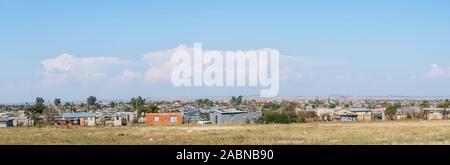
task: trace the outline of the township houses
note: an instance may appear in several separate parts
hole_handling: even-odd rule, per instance
[[[396,114],[395,114],[393,119],[396,120],[406,120],[408,115],[407,116],[406,110],[401,108],[397,108],[396,110]]]
[[[353,113],[357,115],[357,120],[360,121],[368,121],[372,120],[372,111],[368,109],[364,108],[349,108],[348,110]]]
[[[318,115],[319,120],[326,121],[333,121],[334,117],[335,119],[334,111],[335,113],[335,109],[321,108],[315,110],[317,117]]]
[[[0,128],[13,127],[13,121],[12,119],[0,118]]]
[[[194,124],[199,122],[203,120],[202,117],[201,112],[198,110],[184,110],[186,111],[182,111],[183,117],[183,124]]]
[[[220,124],[218,125],[225,124],[240,124],[253,123],[257,121],[262,115],[262,112],[251,112],[238,110],[234,109],[230,110],[223,110],[219,109],[214,111],[210,113],[210,119],[212,124]]]
[[[146,113],[146,120],[147,124],[152,125],[181,125],[183,122],[183,118],[181,113]]]
[[[111,118],[113,119],[111,123],[110,121],[110,124],[107,125],[118,126],[126,125],[126,117],[125,119],[122,115],[118,115],[116,114]]]
[[[374,108],[376,109],[372,109],[372,116],[373,120],[386,120],[386,116],[385,115],[386,108]]]
[[[183,124],[210,124],[209,117],[209,113],[214,110],[210,109],[198,109],[191,107],[187,107],[189,108],[183,108],[180,110],[183,116]]]
[[[57,120],[59,124],[70,125],[90,126],[95,126],[96,124],[96,115],[90,112],[78,112],[76,113],[61,113],[61,118],[58,120]]]
[[[357,120],[357,115],[350,111],[346,109],[338,109],[340,110],[336,110],[334,114],[335,118],[335,120],[338,120],[342,122],[356,122]]]
[[[343,122],[365,121],[369,121],[372,120],[372,111],[368,109],[364,108],[349,108],[345,109],[339,109],[334,112],[335,119],[336,119]]]
[[[131,112],[116,112],[113,116],[113,124],[114,126],[118,126],[127,125],[128,122],[134,122],[137,117],[135,113]]]
[[[7,118],[13,120],[13,125],[14,127],[27,126],[27,127],[34,126],[34,120],[30,117],[26,115],[25,110],[19,110],[15,112],[10,116]]]
[[[442,112],[444,111],[444,108],[424,108],[423,110],[425,113],[425,118],[428,120],[441,120],[445,117],[444,116]],[[447,109],[447,111],[450,110],[450,109]]]
[[[19,111],[11,112],[6,112],[0,113],[0,127],[18,127],[25,126],[29,127],[30,126],[34,126],[34,120],[30,117],[26,115],[25,110],[17,110]]]
[[[55,124],[62,125],[68,125],[91,126],[102,125],[113,126],[118,126],[127,125],[128,122],[131,122],[137,119],[135,114],[132,112],[94,112],[96,113],[88,112],[71,112],[67,113],[61,113],[58,115],[54,117]]]
[[[34,120],[30,118],[32,117],[22,116],[17,116],[13,117],[8,118],[10,119],[13,121],[13,125],[14,127],[18,127],[22,126],[29,127],[34,126]]]

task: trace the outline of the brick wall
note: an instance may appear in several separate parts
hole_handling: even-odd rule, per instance
[[[182,123],[182,117],[181,113],[148,113],[146,114],[147,124],[152,125],[181,125]],[[171,121],[171,117],[175,117],[176,119],[176,121]],[[158,119],[158,121],[155,121],[155,119]]]

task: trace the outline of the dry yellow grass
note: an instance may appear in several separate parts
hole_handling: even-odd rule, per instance
[[[289,124],[251,125],[217,126],[209,125],[157,126],[97,127],[87,127],[57,128],[53,127],[33,128],[0,128],[0,144],[223,144],[227,145],[236,144],[348,144],[450,144],[450,121],[400,121],[378,122],[356,123],[323,123]]]

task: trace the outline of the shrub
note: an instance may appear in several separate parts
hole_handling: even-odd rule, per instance
[[[269,113],[264,113],[262,117],[258,121],[266,124],[273,123],[290,123],[289,116],[288,114],[284,113],[268,112]]]

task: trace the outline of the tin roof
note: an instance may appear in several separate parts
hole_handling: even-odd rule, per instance
[[[237,114],[242,113],[246,113],[248,112],[239,110],[235,109],[230,109],[228,110],[218,110],[214,111],[222,114]]]
[[[371,110],[364,108],[349,108],[348,110],[352,112],[370,112]]]
[[[61,116],[63,118],[79,118],[92,117],[96,116],[93,113],[89,112],[78,112],[76,113],[62,113]]]

